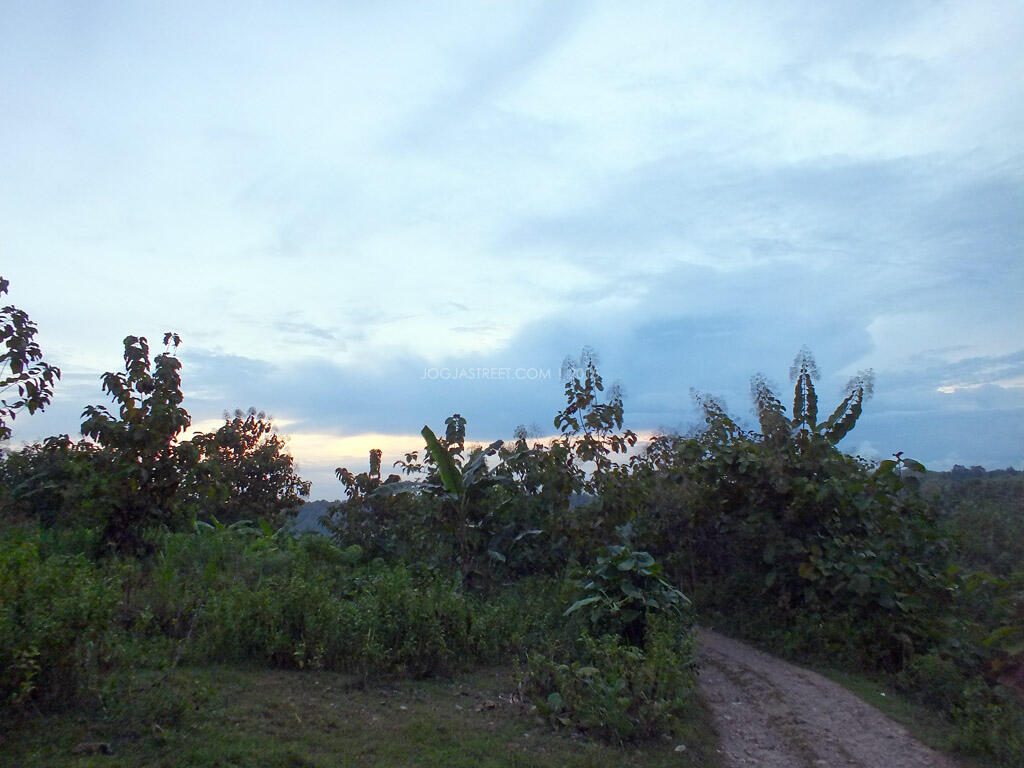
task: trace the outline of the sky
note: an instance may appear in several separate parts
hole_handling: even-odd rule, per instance
[[[420,445],[419,430],[459,411],[473,440],[507,439],[520,423],[547,435],[562,404],[561,361],[587,344],[597,350],[602,375],[623,387],[627,425],[642,434],[692,428],[697,418],[690,391],[711,392],[752,426],[749,378],[760,371],[786,394],[790,361],[805,344],[818,358],[822,409],[829,412],[859,369],[875,370],[875,394],[842,449],[878,459],[900,450],[932,467],[1024,467],[1024,8],[1019,2],[558,2],[26,3],[0,0],[0,273],[12,282],[8,301],[29,312],[48,361],[64,372],[49,410],[14,421],[14,443],[78,431],[83,406],[105,403],[99,376],[122,366],[122,338],[179,332],[185,402],[196,429],[214,429],[225,410],[253,406],[272,415],[317,498],[340,496],[334,466],[365,470],[367,450],[380,446],[387,462]]]

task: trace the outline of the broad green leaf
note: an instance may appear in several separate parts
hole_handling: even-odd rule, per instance
[[[631,582],[625,581],[621,585],[622,592],[628,596],[637,599],[642,599],[644,596],[642,592],[634,585]]]
[[[461,497],[465,493],[461,475],[451,455],[440,444],[432,430],[426,425],[420,432],[425,440],[428,449],[437,466],[439,475],[445,488],[449,492]]]
[[[593,604],[601,599],[601,597],[596,595],[583,598],[577,601],[566,610],[563,615],[566,616],[587,605]]]
[[[503,441],[499,440],[489,445],[488,447],[475,454],[466,465],[462,472],[462,483],[466,488],[473,486],[477,479],[477,475],[486,474],[487,469],[486,462],[487,457],[497,452],[503,444]]]

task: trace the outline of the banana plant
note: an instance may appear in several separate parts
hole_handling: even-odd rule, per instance
[[[464,463],[459,460],[460,449],[451,450],[440,442],[429,426],[424,426],[421,433],[425,440],[427,450],[435,468],[426,480],[385,483],[375,490],[376,496],[410,492],[427,494],[439,499],[441,507],[441,524],[445,531],[454,538],[463,579],[476,568],[474,535],[480,525],[474,514],[477,503],[490,488],[507,482],[507,476],[489,470],[486,459],[496,454],[503,444],[501,440],[495,441],[485,448],[474,451]]]

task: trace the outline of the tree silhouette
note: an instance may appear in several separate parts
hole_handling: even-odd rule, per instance
[[[41,349],[34,339],[38,329],[25,312],[12,305],[8,305],[0,309],[0,347],[4,348],[0,356],[0,440],[10,439],[12,433],[9,424],[20,410],[27,410],[29,415],[50,405],[54,385],[61,375],[61,370],[43,361]],[[0,295],[8,293],[9,281],[0,276]],[[13,390],[17,390],[17,397],[8,401],[5,396]]]
[[[786,418],[784,407],[763,375],[757,373],[751,380],[751,392],[764,440],[783,443],[792,437],[807,438],[815,434],[835,445],[853,429],[862,412],[863,402],[872,395],[874,374],[872,370],[861,371],[849,380],[845,388],[845,397],[825,421],[818,423],[818,399],[814,383],[821,376],[811,351],[806,347],[801,347],[790,369],[790,379],[795,382],[792,419]]]

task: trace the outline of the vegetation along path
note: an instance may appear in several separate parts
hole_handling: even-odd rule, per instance
[[[954,762],[914,740],[905,729],[850,692],[819,674],[797,667],[709,630],[701,630],[699,641],[700,684],[721,735],[721,746],[728,768],[752,766],[763,768],[815,768],[819,766],[869,768],[955,768]]]

